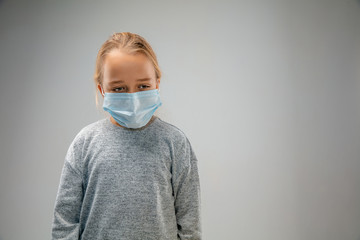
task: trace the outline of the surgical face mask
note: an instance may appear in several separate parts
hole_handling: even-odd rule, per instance
[[[122,126],[129,128],[139,128],[144,126],[148,123],[158,107],[162,105],[160,98],[159,92],[156,88],[152,90],[149,90],[132,93],[104,93],[103,109],[111,114],[112,117]]]

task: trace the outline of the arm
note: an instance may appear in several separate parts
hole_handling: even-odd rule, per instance
[[[60,182],[56,199],[55,204],[53,220],[52,227],[52,239],[72,240],[79,239],[80,226],[79,225],[79,217],[81,209],[83,196],[83,183],[81,173],[72,166],[72,162],[74,162],[74,151],[71,146],[68,151],[62,171]]]
[[[178,233],[178,238],[189,240],[201,240],[201,207],[200,184],[197,163],[197,159],[188,141],[187,140],[185,145],[177,155],[180,161],[184,162],[184,167],[182,167],[178,174],[175,174],[176,177],[173,183],[175,202],[175,212],[177,221]]]

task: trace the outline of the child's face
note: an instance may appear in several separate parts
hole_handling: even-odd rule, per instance
[[[103,87],[104,92],[119,92],[134,93],[134,92],[150,90],[159,88],[160,79],[156,79],[155,69],[152,63],[145,54],[140,53],[130,54],[124,53],[117,49],[113,49],[107,56],[105,60],[104,67],[104,72]],[[98,88],[101,93],[102,91],[101,86],[99,83]]]

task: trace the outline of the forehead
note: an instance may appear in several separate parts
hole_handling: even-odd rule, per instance
[[[150,74],[154,72],[154,68],[151,62],[148,57],[144,54],[140,53],[136,53],[132,54],[125,53],[117,49],[116,49],[109,52],[105,59],[104,66],[104,72],[108,74]]]

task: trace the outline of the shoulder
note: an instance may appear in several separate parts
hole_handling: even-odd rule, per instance
[[[156,131],[162,135],[167,137],[168,138],[173,142],[175,142],[182,145],[184,144],[188,144],[190,142],[189,141],[186,135],[180,128],[157,117],[156,126]]]
[[[173,160],[174,168],[178,169],[180,172],[186,167],[190,166],[192,161],[197,161],[195,153],[188,138],[184,132],[178,127],[174,125],[164,121],[158,118],[156,131],[163,136],[164,136],[168,144],[170,144],[170,149],[171,155]]]
[[[65,162],[71,166],[76,172],[81,173],[82,171],[82,164],[83,164],[82,160],[84,155],[84,151],[86,151],[87,150],[89,145],[96,135],[99,135],[104,123],[104,119],[102,119],[95,122],[89,124],[81,128],[81,130],[76,134],[71,143],[67,151],[65,159]]]
[[[162,133],[170,135],[174,135],[178,137],[186,137],[185,133],[179,128],[176,126],[165,121],[158,117],[157,118],[156,127],[158,128],[157,130],[162,132]]]
[[[80,129],[80,130],[75,136],[73,140],[72,145],[76,146],[91,142],[92,139],[100,134],[103,130],[105,123],[106,119],[100,119],[85,126]]]

